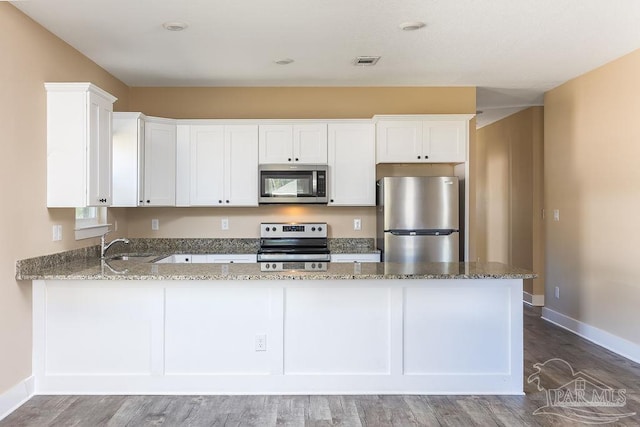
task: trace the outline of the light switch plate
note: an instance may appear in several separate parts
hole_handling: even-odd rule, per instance
[[[152,230],[156,231],[159,230],[159,220],[157,219],[152,219],[151,222],[151,226]]]
[[[221,229],[224,230],[228,230],[229,228],[229,222],[228,218],[222,218],[221,221]]]
[[[355,218],[353,221],[353,229],[357,231],[357,230],[361,230],[361,219],[359,218]]]
[[[554,209],[553,212],[553,217],[554,221],[559,221],[560,219],[560,214],[559,209]]]

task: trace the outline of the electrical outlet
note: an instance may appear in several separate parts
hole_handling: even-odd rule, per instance
[[[117,220],[115,221],[114,222],[114,231],[118,231],[118,224]]]
[[[62,225],[53,225],[52,232],[52,237],[53,241],[61,241],[62,239]]]
[[[266,338],[267,338],[265,334],[257,334],[255,338],[255,351],[266,351]]]
[[[152,219],[151,222],[151,226],[152,230],[156,231],[159,230],[159,220],[157,219]]]
[[[560,289],[557,285],[555,288],[555,297],[556,299],[560,299]]]
[[[222,218],[221,221],[221,229],[224,230],[228,230],[229,228],[229,222],[228,218]]]
[[[541,209],[541,219],[545,220],[544,219],[546,218],[546,214],[545,209]]]
[[[553,212],[553,217],[554,221],[560,221],[560,214],[559,209],[554,209]]]
[[[353,221],[353,229],[357,231],[357,230],[361,230],[361,219],[359,218],[355,218]]]

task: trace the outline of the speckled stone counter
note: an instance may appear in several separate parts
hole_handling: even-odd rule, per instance
[[[372,279],[380,280],[399,279],[530,279],[536,276],[531,272],[499,263],[432,263],[410,264],[386,263],[329,263],[327,271],[312,271],[261,272],[259,264],[155,264],[147,262],[112,260],[101,261],[94,258],[63,263],[29,272],[18,272],[18,280],[337,280]]]

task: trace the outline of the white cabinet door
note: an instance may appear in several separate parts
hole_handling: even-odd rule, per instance
[[[145,125],[144,164],[144,194],[140,204],[146,206],[175,206],[176,158],[176,123],[166,123],[147,121]]]
[[[330,124],[328,128],[329,180],[329,205],[341,206],[375,206],[376,177],[375,164],[375,137],[373,124]]]
[[[438,163],[461,163],[466,161],[466,153],[468,126],[468,121],[429,121],[424,123],[423,132],[423,153],[428,157],[428,161]]]
[[[259,125],[259,164],[281,164],[293,162],[293,126],[289,125]]]
[[[112,197],[111,170],[111,123],[112,105],[116,98],[94,85],[87,83],[46,83],[47,99],[47,207],[56,207],[109,206]]]
[[[225,150],[224,126],[214,125],[200,125],[191,127],[190,150],[190,206],[214,206],[224,203],[223,173]]]
[[[144,166],[142,162],[143,154],[144,116],[140,113],[117,112],[113,114],[113,190],[112,207],[137,207],[141,199],[143,190],[143,172]]]
[[[422,121],[381,121],[377,123],[376,137],[377,139],[377,163],[395,163],[399,162],[404,163],[423,162],[422,148],[423,140],[423,125]]]
[[[87,204],[93,206],[110,206],[112,201],[112,103],[108,100],[94,93],[89,92],[88,97],[89,110],[88,113],[89,117],[88,176],[88,197]]]
[[[302,124],[293,126],[293,163],[316,164],[327,164],[327,124]]]
[[[258,206],[258,127],[254,125],[231,125],[225,126],[224,133],[224,198],[225,206]]]

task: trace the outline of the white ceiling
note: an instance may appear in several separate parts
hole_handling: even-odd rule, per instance
[[[541,105],[543,92],[640,47],[640,0],[246,0],[24,0],[11,3],[130,86],[478,86],[478,109],[484,112],[477,118],[481,124],[530,105]],[[382,58],[375,67],[355,67],[351,62],[358,55],[378,55]],[[402,31],[397,26],[404,21],[422,21],[427,25],[423,29],[411,32]],[[171,32],[161,26],[166,21],[183,21],[190,25],[184,32]],[[272,61],[290,57],[296,61],[283,67]]]

